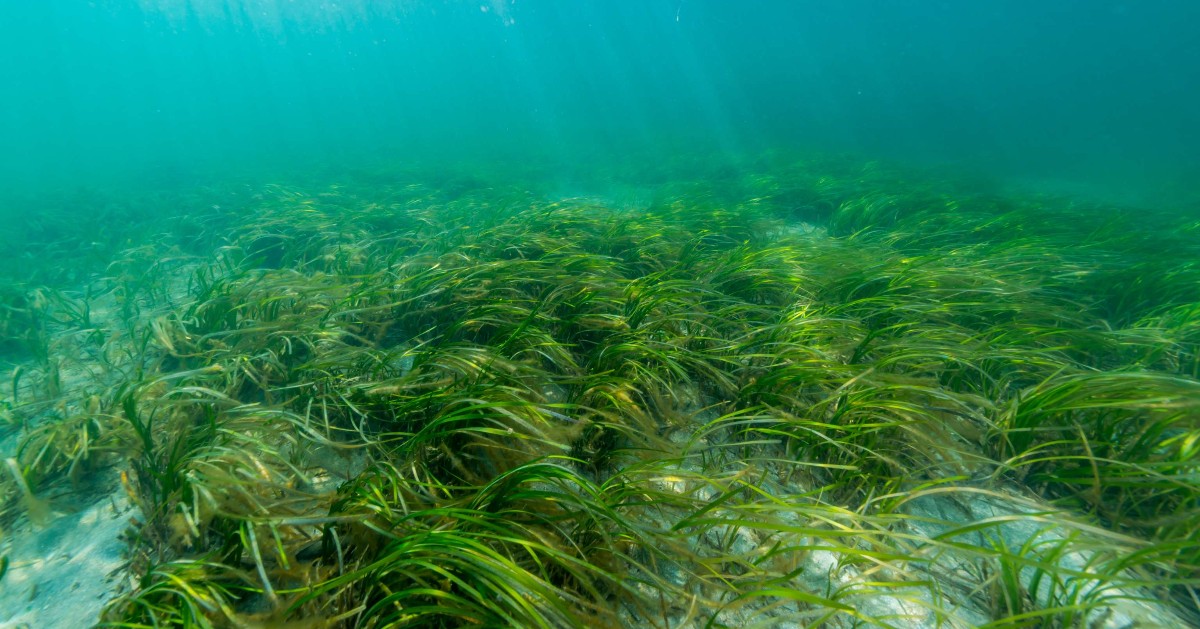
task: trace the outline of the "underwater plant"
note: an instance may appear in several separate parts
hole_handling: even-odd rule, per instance
[[[1082,626],[1138,616],[1181,625],[1200,617],[1196,462],[1198,278],[1185,260],[1200,259],[1187,219],[1164,216],[1139,224],[1131,215],[1069,202],[978,193],[961,184],[843,159],[784,159],[776,154],[728,170],[683,162],[656,198],[629,208],[594,199],[550,199],[519,183],[399,169],[333,185],[263,185],[252,195],[168,219],[138,213],[128,233],[157,235],[138,247],[113,247],[86,287],[41,287],[1,316],[3,336],[41,344],[7,379],[4,429],[15,436],[0,483],[0,524],[52,517],[66,492],[106,491],[89,480],[127,494],[134,507],[123,590],[106,604],[99,623],[109,627],[413,626],[674,627],[830,626]],[[39,335],[14,332],[34,313]],[[185,244],[171,230],[183,226],[197,237]],[[109,227],[96,242],[124,242]]]

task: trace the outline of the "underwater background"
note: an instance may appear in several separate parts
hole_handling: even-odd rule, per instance
[[[1200,3],[1183,1],[253,0],[41,0],[0,6],[0,407],[0,629],[58,628],[345,629],[487,627],[1110,629],[1200,626],[1200,38]]]
[[[4,99],[0,114],[0,172],[6,190],[102,184],[161,185],[232,173],[269,173],[296,167],[335,167],[384,160],[532,160],[553,164],[546,175],[569,182],[610,164],[651,163],[685,151],[745,155],[765,148],[846,152],[907,162],[947,164],[988,176],[1068,183],[1077,188],[1162,198],[1194,195],[1200,140],[1200,47],[1194,37],[1200,6],[1187,0],[1015,2],[695,0],[534,1],[290,0],[49,0],[6,6],[0,24]]]

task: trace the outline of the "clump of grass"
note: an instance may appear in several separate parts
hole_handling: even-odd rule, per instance
[[[815,625],[1072,626],[1152,595],[1186,618],[1197,583],[1194,426],[1197,409],[1194,276],[1174,255],[1199,250],[1183,237],[1140,229],[1124,214],[1088,223],[1098,208],[977,193],[880,167],[835,160],[785,163],[769,155],[738,170],[712,169],[703,181],[671,184],[642,207],[615,208],[594,200],[545,201],[524,189],[455,179],[306,188],[271,185],[235,207],[188,219],[212,250],[196,257],[169,237],[118,256],[102,279],[110,293],[45,292],[49,325],[37,419],[22,436],[20,477],[33,492],[127,456],[127,486],[142,514],[130,531],[132,585],[103,613],[106,626],[251,626],[307,620],[319,626],[765,626],[786,621]],[[47,404],[67,340],[110,359],[102,381],[82,400]],[[1006,495],[1040,507],[980,518],[931,516],[927,504],[971,515]],[[92,307],[115,299],[125,327],[99,334]],[[1057,513],[1072,533],[1056,537],[1028,533]]]
[[[0,289],[0,357],[17,357],[29,351],[29,343],[37,335],[36,322],[36,314],[26,292],[16,285],[3,285]]]

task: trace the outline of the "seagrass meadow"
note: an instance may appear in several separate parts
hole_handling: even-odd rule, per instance
[[[99,504],[120,521],[121,560],[98,600],[73,601],[68,590],[50,602],[91,614],[61,626],[297,628],[468,627],[1180,627],[1200,623],[1200,215],[1195,208],[1129,209],[1059,196],[1012,192],[857,159],[772,154],[728,168],[695,160],[625,180],[627,195],[565,196],[538,188],[536,179],[475,170],[470,175],[397,166],[97,202],[91,211],[45,209],[5,232],[0,340],[6,360],[0,410],[1,608],[14,617],[45,602],[37,557],[19,545]]]

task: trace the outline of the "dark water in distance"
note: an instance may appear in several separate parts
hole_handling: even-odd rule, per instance
[[[1195,198],[1200,172],[1200,3],[1193,0],[983,0],[976,2],[921,0],[473,0],[43,0],[5,3],[0,10],[0,184],[13,191],[109,182],[185,185],[202,172],[267,172],[294,167],[351,165],[376,160],[542,160],[566,176],[614,164],[649,162],[682,152],[745,154],[768,148],[848,152],[900,161],[946,163],[1000,178],[1060,180],[1117,192]]]

